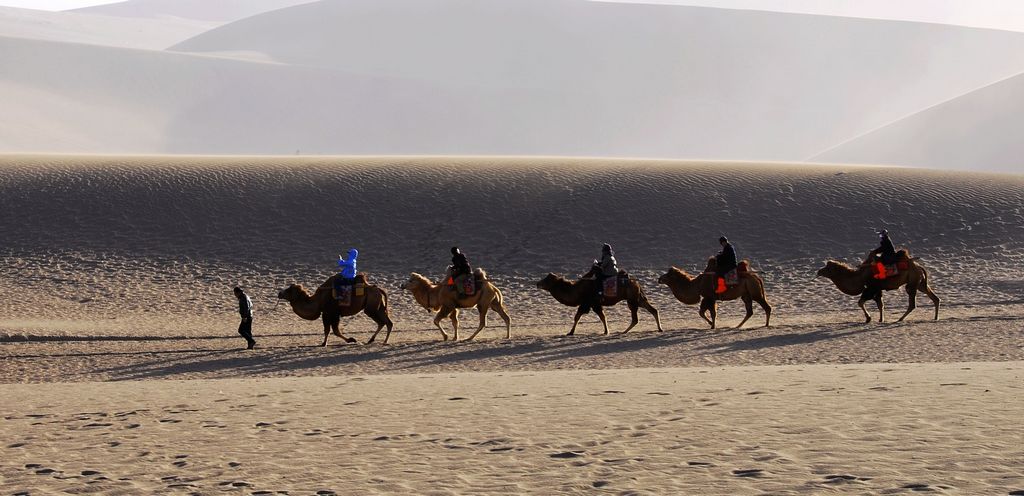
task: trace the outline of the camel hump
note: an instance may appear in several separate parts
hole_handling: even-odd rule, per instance
[[[474,269],[474,274],[477,280],[486,281],[487,279],[487,275],[484,269],[478,267]]]

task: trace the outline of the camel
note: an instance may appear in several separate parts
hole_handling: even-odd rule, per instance
[[[643,307],[653,315],[656,321],[658,332],[663,331],[658,311],[649,302],[641,287],[635,278],[630,277],[626,290],[620,289],[615,297],[605,296],[601,302],[596,301],[598,281],[593,277],[596,269],[592,270],[575,282],[570,281],[559,275],[550,273],[537,283],[537,287],[548,292],[559,302],[565,305],[578,307],[572,327],[566,336],[574,335],[578,323],[582,316],[593,310],[601,320],[604,330],[604,335],[608,335],[609,331],[603,307],[613,305],[625,299],[631,313],[631,324],[621,333],[626,333],[638,324],[638,307]]]
[[[667,285],[675,297],[684,304],[693,305],[699,303],[699,314],[714,330],[716,326],[717,316],[717,302],[742,299],[746,310],[746,315],[736,328],[741,328],[753,314],[752,302],[756,301],[762,308],[766,315],[765,327],[769,327],[773,307],[767,302],[762,279],[752,272],[740,277],[740,284],[728,288],[726,292],[719,294],[714,293],[717,283],[714,268],[714,258],[711,258],[706,272],[694,277],[676,267],[671,267],[669,271],[658,279],[659,283]],[[710,313],[710,318],[705,314]]]
[[[841,262],[833,260],[828,260],[823,268],[818,270],[817,277],[824,277],[831,280],[839,290],[846,294],[859,296],[858,305],[865,315],[865,323],[871,322],[871,318],[865,307],[865,302],[874,299],[879,310],[879,322],[884,322],[884,305],[882,301],[882,291],[876,291],[873,296],[869,295],[868,286],[869,282],[878,281],[873,279],[874,267],[866,264],[854,269]],[[895,290],[905,285],[909,299],[908,308],[899,321],[903,321],[916,307],[916,296],[918,290],[924,291],[927,296],[933,301],[935,310],[934,320],[938,320],[940,300],[929,287],[927,270],[918,264],[915,259],[910,257],[907,270],[901,271],[895,276],[880,281],[880,289],[886,291]]]
[[[330,277],[311,295],[300,285],[294,284],[279,292],[278,298],[288,301],[296,314],[307,321],[322,318],[324,333],[324,339],[321,345],[326,347],[330,331],[348,343],[356,343],[355,338],[345,337],[339,330],[340,317],[354,315],[362,311],[377,323],[378,327],[366,344],[373,343],[379,332],[386,326],[388,330],[383,340],[386,345],[394,325],[388,314],[386,292],[378,286],[367,284],[365,274],[358,274],[356,280],[365,286],[364,294],[360,297],[353,293],[351,297],[351,305],[341,306],[336,303],[332,294],[334,279],[337,275]]]
[[[459,299],[456,292],[435,284],[425,277],[417,273],[411,273],[409,280],[399,287],[411,292],[415,300],[426,309],[437,312],[432,323],[440,330],[444,341],[448,340],[449,336],[441,326],[440,321],[446,317],[450,317],[454,330],[454,342],[459,340],[459,322],[458,317],[459,309],[476,307],[479,311],[480,319],[478,329],[466,341],[472,341],[486,325],[487,311],[492,308],[496,311],[506,324],[506,339],[511,339],[511,320],[503,303],[503,296],[500,290],[488,280],[485,272],[479,268],[474,272],[478,277],[480,283],[474,295]]]

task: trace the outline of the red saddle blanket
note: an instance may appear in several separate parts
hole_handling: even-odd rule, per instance
[[[909,262],[906,260],[900,260],[896,263],[892,264],[885,264],[878,262],[874,264],[874,273],[873,277],[878,280],[882,280],[896,276],[909,269]]]
[[[449,287],[453,289],[461,289],[460,294],[467,296],[475,295],[477,288],[481,286],[482,279],[479,273],[474,273],[472,276],[462,275],[454,279],[449,277],[447,282]],[[456,284],[458,284],[460,288],[455,288]]]

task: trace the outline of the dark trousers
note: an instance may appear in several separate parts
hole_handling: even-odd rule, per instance
[[[252,317],[247,319],[243,319],[239,325],[238,332],[245,339],[250,348],[255,342],[252,335]]]

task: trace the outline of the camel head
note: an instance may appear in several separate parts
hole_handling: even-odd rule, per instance
[[[833,260],[827,260],[824,267],[818,270],[815,277],[822,277],[831,279],[843,272],[853,272],[853,269],[840,262]]]
[[[555,283],[562,278],[553,273],[548,273],[544,278],[537,282],[537,287],[540,289],[549,291],[553,288]]]
[[[310,298],[308,293],[301,285],[293,284],[278,293],[278,298],[291,302],[296,301],[301,297]]]
[[[413,291],[420,287],[427,288],[433,285],[430,280],[418,273],[412,272],[410,276],[409,280],[399,286],[399,289]]]
[[[676,279],[683,278],[687,280],[691,279],[689,275],[684,271],[678,267],[672,266],[666,273],[659,277],[658,283],[668,285],[672,281]]]

